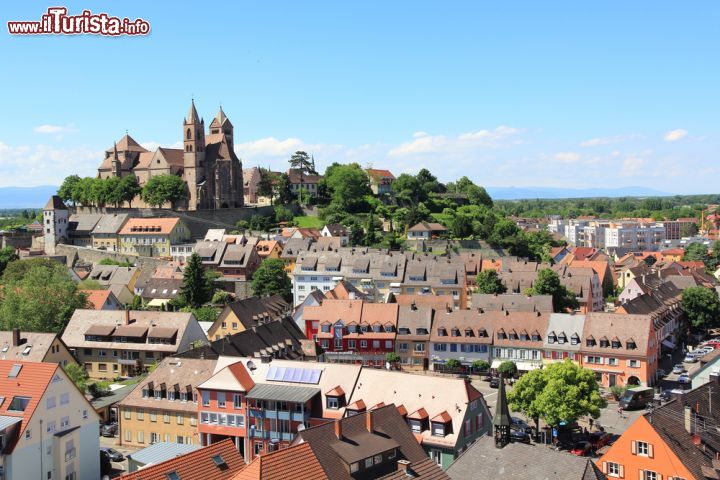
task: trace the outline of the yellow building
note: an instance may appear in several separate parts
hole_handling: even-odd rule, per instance
[[[186,225],[177,217],[169,217],[165,218],[133,218],[128,220],[119,232],[120,244],[120,252],[142,256],[172,258],[171,245],[187,242],[190,238],[190,232]]]
[[[118,233],[128,218],[128,214],[104,214],[95,226],[91,232],[92,242],[93,249],[102,249],[107,251],[116,252],[120,250],[120,243]]]
[[[136,386],[134,390],[118,403],[119,413],[119,439],[122,446],[142,447],[159,442],[170,442],[184,444],[201,445],[197,434],[198,398],[196,387],[211,377],[217,360],[203,359],[189,359],[168,357],[158,364],[157,368]]]
[[[291,306],[280,295],[274,295],[267,297],[252,297],[231,303],[226,305],[216,320],[208,330],[207,335],[209,340],[218,340],[226,336],[235,334],[262,324],[277,320],[290,314]]]

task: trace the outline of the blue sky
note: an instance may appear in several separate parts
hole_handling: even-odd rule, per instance
[[[22,1],[1,7],[0,55],[4,63],[0,79],[0,186],[55,184],[71,173],[93,176],[104,150],[127,131],[142,144],[172,146],[181,140],[183,119],[192,95],[207,125],[221,104],[235,126],[236,150],[246,166],[261,165],[284,169],[290,153],[298,148],[312,151],[321,168],[334,161],[354,161],[399,173],[415,171],[424,165],[446,182],[464,174],[486,186],[545,186],[573,188],[638,185],[674,193],[717,193],[720,90],[718,2],[530,2],[135,2],[67,2],[71,15],[89,7],[93,12],[149,20],[153,32],[145,37],[50,36],[32,37],[8,35],[6,21],[38,19],[52,3]]]

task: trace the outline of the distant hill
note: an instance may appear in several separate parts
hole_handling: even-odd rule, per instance
[[[57,192],[58,186],[46,185],[33,187],[0,187],[0,209],[33,208],[43,208],[46,204],[51,195]]]
[[[549,199],[580,198],[605,197],[645,197],[670,196],[674,194],[639,186],[637,187],[601,188],[577,189],[556,188],[548,187],[486,187],[486,189],[494,200],[538,199],[536,198]]]

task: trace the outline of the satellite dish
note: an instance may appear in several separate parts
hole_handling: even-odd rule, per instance
[[[252,370],[256,369],[254,362],[252,360],[248,360],[246,363],[247,368],[251,370]]]

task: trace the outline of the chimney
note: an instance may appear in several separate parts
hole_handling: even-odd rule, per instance
[[[411,475],[411,470],[410,465],[411,465],[409,461],[404,459],[401,459],[397,461],[398,471],[403,473],[407,475]]]
[[[684,425],[687,432],[692,435],[692,409],[690,406],[686,405],[684,408]]]
[[[414,300],[413,300],[410,306],[411,310],[415,311],[416,309],[417,311],[417,306]]]
[[[13,346],[17,347],[18,346],[20,345],[21,341],[21,332],[19,328],[13,328],[12,333],[12,338]]]
[[[505,315],[505,316],[509,316],[509,311],[507,310],[504,311]]]
[[[447,313],[451,313],[453,312],[453,308],[448,304],[446,302],[446,309]]]
[[[342,426],[341,421],[342,420],[339,419],[335,420],[334,425],[335,434],[340,441],[343,438],[342,433]]]
[[[373,433],[374,430],[373,413],[372,411],[368,411],[366,414],[366,427],[369,433]]]

